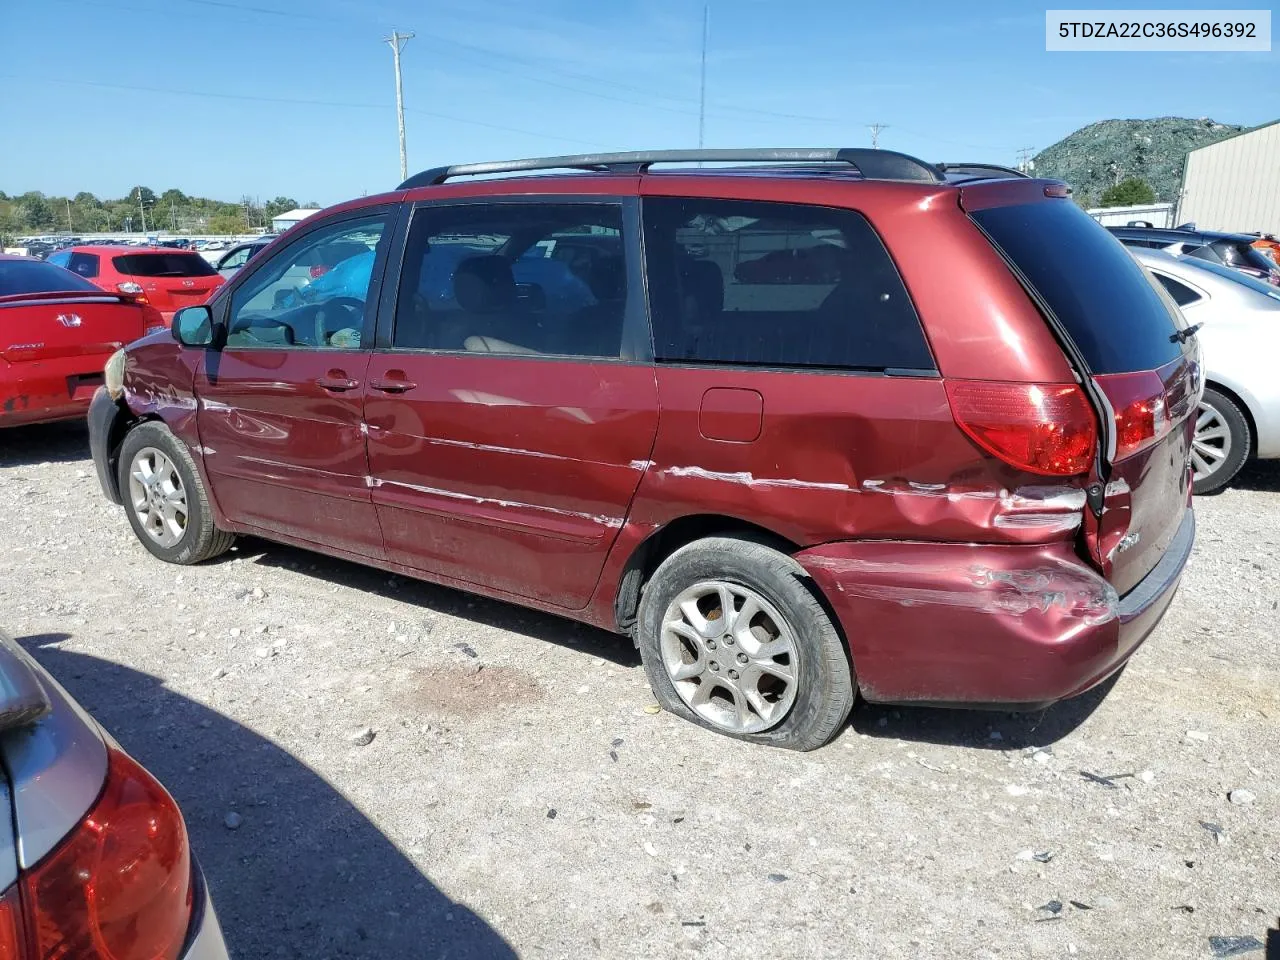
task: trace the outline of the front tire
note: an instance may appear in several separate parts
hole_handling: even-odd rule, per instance
[[[216,528],[206,491],[186,446],[163,423],[148,421],[132,429],[122,443],[119,460],[119,487],[129,522],[139,540],[153,555],[167,562],[184,565],[199,563],[226,552],[234,542],[234,535]]]
[[[680,548],[663,562],[643,588],[636,625],[639,649],[654,695],[666,710],[711,730],[743,740],[795,750],[811,750],[826,744],[841,728],[854,703],[854,678],[845,645],[818,597],[811,579],[791,557],[761,543],[729,537],[710,537]]]
[[[1228,484],[1243,467],[1248,457],[1251,445],[1251,433],[1247,419],[1234,400],[1211,387],[1206,387],[1198,410],[1192,449],[1192,463],[1194,474],[1193,492],[1198,495],[1214,492]]]

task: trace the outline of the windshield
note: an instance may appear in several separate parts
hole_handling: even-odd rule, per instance
[[[69,291],[98,291],[98,287],[73,273],[53,264],[36,260],[0,260],[0,296]]]
[[[1280,302],[1280,288],[1241,271],[1214,262],[1201,259],[1187,259],[1181,261],[1197,269],[1207,271],[1231,281],[1242,285],[1276,300]]]

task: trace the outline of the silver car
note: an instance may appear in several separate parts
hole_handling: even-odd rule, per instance
[[[1276,357],[1280,356],[1280,289],[1227,267],[1194,258],[1172,256],[1160,251],[1130,248],[1130,253],[1151,272],[1178,305],[1189,325],[1201,325],[1196,334],[1202,346],[1206,385],[1197,423],[1192,455],[1196,494],[1212,492],[1227,484],[1250,458],[1280,459],[1280,378],[1276,374]]]
[[[118,746],[22,648],[0,630],[0,756],[6,776],[0,773],[0,791],[7,814],[0,822],[0,956],[187,960],[228,960],[222,934],[200,870],[193,860],[185,824],[176,803],[156,780]]]

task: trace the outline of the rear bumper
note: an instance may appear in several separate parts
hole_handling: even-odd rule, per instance
[[[0,385],[0,427],[6,427],[74,419],[84,416],[101,376],[90,374],[82,378],[77,376],[38,374]]]
[[[195,899],[191,929],[186,949],[180,960],[230,960],[215,911],[202,875],[197,867],[195,873],[199,881],[199,890]]]
[[[1194,540],[1194,515],[1189,508],[1173,541],[1157,566],[1122,599],[1098,573],[1079,560],[1067,543],[1026,546],[873,542],[838,542],[802,551],[795,556],[819,585],[844,628],[863,696],[874,702],[920,702],[964,706],[1007,705],[1031,710],[1082,693],[1120,669],[1162,618],[1173,597]]]

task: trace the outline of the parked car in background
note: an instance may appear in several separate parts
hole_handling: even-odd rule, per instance
[[[1127,247],[1155,249],[1180,256],[1189,256],[1224,265],[1280,286],[1280,266],[1254,246],[1256,236],[1247,234],[1236,234],[1180,228],[1169,229],[1121,227],[1107,227]]]
[[[1195,335],[1203,347],[1205,388],[1197,417],[1192,453],[1196,494],[1216,491],[1230,482],[1249,459],[1280,459],[1280,380],[1275,373],[1275,359],[1280,356],[1280,289],[1223,265],[1194,258],[1177,258],[1159,251],[1135,249],[1131,252],[1168,292],[1190,324],[1201,326]]]
[[[198,253],[155,247],[123,250],[115,246],[75,246],[51,256],[49,261],[64,267],[110,292],[127,294],[153,306],[168,320],[180,307],[201,303],[224,282],[224,278]]]
[[[1280,241],[1273,234],[1258,234],[1252,245],[1279,266],[1280,266]]]
[[[252,256],[269,244],[272,238],[265,238],[240,244],[232,247],[216,261],[216,270],[223,277],[229,279],[245,265]]]
[[[80,960],[228,960],[222,934],[178,806],[161,784],[129,755],[13,640],[0,630],[0,753],[7,779],[1,803],[7,815],[0,819],[0,956],[14,960],[61,958]]]
[[[84,417],[95,389],[103,383],[103,364],[122,345],[165,327],[164,319],[154,307],[124,293],[107,294],[88,281],[50,263],[23,257],[0,255],[0,427]]]
[[[101,485],[152,555],[175,564],[196,563],[226,551],[238,533],[261,536],[571,617],[634,637],[655,695],[666,710],[730,737],[801,750],[821,746],[840,730],[854,700],[1037,707],[1087,690],[1118,671],[1164,615],[1194,540],[1189,446],[1200,392],[1198,343],[1175,307],[1119,243],[1070,200],[1065,184],[984,170],[968,176],[887,150],[746,150],[603,155],[445,168],[415,175],[394,191],[333,207],[292,228],[203,305],[178,312],[171,336],[153,335],[113,356],[90,414],[90,443]],[[709,160],[767,164],[745,169],[694,167]],[[469,175],[534,171],[545,175],[468,180]]]

